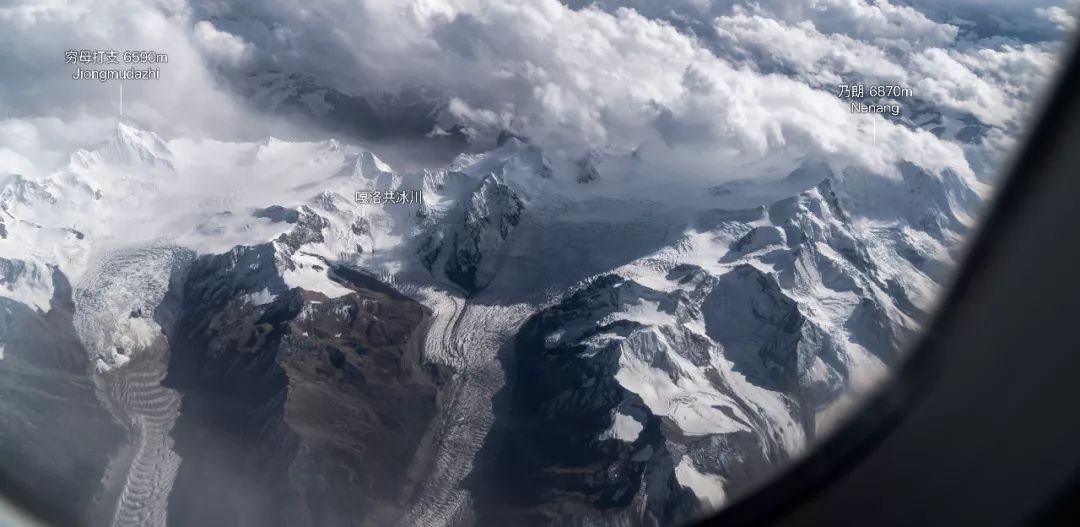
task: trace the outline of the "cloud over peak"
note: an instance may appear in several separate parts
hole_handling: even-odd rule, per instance
[[[834,92],[840,83],[893,84],[910,87],[919,100],[1012,134],[1022,122],[1031,99],[1053,66],[1059,43],[968,39],[957,24],[886,0],[764,0],[739,6],[729,1],[683,0],[664,5],[636,0],[605,0],[572,6],[555,0],[456,0],[327,2],[171,0],[149,6],[111,0],[96,7],[106,22],[87,31],[76,22],[28,4],[0,9],[16,45],[44,60],[65,46],[118,45],[169,50],[169,85],[142,86],[131,96],[130,109],[149,124],[192,135],[220,136],[221,127],[254,134],[266,131],[259,116],[222,86],[225,79],[269,68],[311,76],[318,85],[379,101],[419,85],[441,102],[440,124],[446,129],[457,126],[475,138],[493,138],[505,130],[529,138],[569,164],[596,150],[638,151],[641,173],[703,183],[746,176],[745,166],[811,157],[887,174],[901,160],[915,160],[926,168],[971,172],[970,148],[881,116],[854,113]],[[102,86],[90,94],[69,83],[55,82],[44,95],[57,104],[32,103],[37,114],[58,116],[112,99]],[[56,35],[70,32],[64,45],[39,38],[19,43],[19,35],[43,31]],[[39,81],[63,67],[30,69],[29,76]],[[0,116],[17,117],[16,106],[0,104]]]

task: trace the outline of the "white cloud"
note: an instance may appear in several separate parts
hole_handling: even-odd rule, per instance
[[[78,148],[100,141],[114,124],[114,120],[97,117],[84,113],[79,113],[66,118],[54,117],[10,118],[0,119],[0,144],[7,153],[0,156],[0,174],[13,173],[32,177],[45,175],[66,163],[69,155]]]
[[[250,45],[241,38],[228,32],[219,31],[210,21],[199,21],[194,26],[194,34],[196,43],[209,56],[233,66],[237,66],[244,62],[250,56]]]
[[[986,40],[974,43],[965,42],[946,47],[925,45],[917,48],[909,43],[898,45],[895,40],[877,39],[875,43],[854,38],[845,33],[825,33],[808,21],[788,23],[736,9],[733,15],[715,18],[715,28],[724,48],[734,55],[740,52],[744,61],[754,67],[780,69],[814,86],[826,87],[840,83],[899,84],[911,88],[917,96],[938,106],[972,114],[986,124],[1005,127],[1014,133],[1023,123],[1030,103],[1037,95],[1056,64],[1058,46],[1054,44],[1021,44],[1011,40]]]
[[[208,65],[205,53],[193,28],[187,3],[180,0],[160,0],[149,2],[130,0],[78,0],[70,2],[42,2],[38,0],[17,0],[0,9],[0,45],[11,52],[0,54],[0,69],[7,74],[0,90],[0,118],[38,119],[51,117],[74,123],[86,116],[116,121],[120,111],[120,85],[118,81],[103,82],[72,80],[75,65],[65,64],[64,52],[68,50],[143,50],[168,54],[168,64],[158,64],[161,79],[156,81],[125,81],[123,93],[125,115],[166,135],[205,134],[227,137],[264,130],[260,118],[245,111],[244,106],[219,84]],[[126,68],[133,65],[122,63],[111,67]]]
[[[34,162],[18,152],[5,146],[0,146],[0,175],[5,174],[20,174],[37,175]]]
[[[1049,78],[1057,61],[1057,49],[1032,45],[1004,45],[998,48],[974,48],[963,50],[928,49],[912,57],[912,73],[920,94],[941,105],[968,111],[987,124],[1002,126],[1016,132],[1026,121],[1029,108]]]
[[[944,45],[954,41],[959,29],[952,24],[935,21],[917,9],[887,1],[847,0],[759,0],[743,2],[728,0],[673,0],[665,3],[648,0],[599,0],[590,3],[582,0],[572,3],[576,5],[587,4],[596,5],[608,11],[613,11],[621,7],[630,7],[652,18],[660,18],[698,28],[700,21],[709,22],[718,17],[731,15],[739,10],[787,23],[808,22],[825,32],[843,34],[860,40],[878,42],[891,40],[907,46]]]
[[[1066,0],[1066,4],[1044,7],[1035,7],[1035,15],[1054,24],[1060,29],[1064,31],[1074,31],[1077,27],[1077,11],[1080,10],[1080,1],[1076,0]]]
[[[810,88],[798,78],[764,74],[717,56],[706,44],[671,25],[628,9],[570,8],[554,0],[496,2],[492,0],[449,0],[403,3],[362,0],[347,5],[336,3],[298,4],[283,0],[264,2],[236,2],[224,13],[220,4],[213,4],[216,27],[244,37],[261,52],[260,61],[285,69],[302,69],[333,87],[393,91],[415,84],[433,86],[452,100],[450,116],[480,132],[494,133],[508,127],[541,143],[555,156],[573,159],[591,148],[639,149],[646,163],[645,171],[681,179],[716,181],[747,175],[742,167],[770,159],[822,154],[879,171],[916,151],[931,165],[968,170],[959,148],[880,120],[881,133],[895,136],[888,148],[867,149],[862,136],[850,132],[868,124],[868,117],[852,115],[846,105],[829,93]],[[931,21],[913,9],[887,4],[831,0],[802,7],[799,13],[851,34],[826,34],[808,22],[792,25],[745,14],[730,29],[735,40],[754,38],[781,43],[793,60],[823,63],[822,80],[835,80],[844,68],[861,69],[866,75],[901,76],[905,73],[877,47],[855,37],[875,33],[878,39],[908,37],[906,47],[953,40],[956,28]],[[713,8],[702,4],[692,8],[702,12]],[[800,15],[787,8],[784,17]]]
[[[881,82],[901,82],[906,80],[907,74],[903,67],[895,62],[883,48],[840,33],[828,34],[819,31],[811,21],[803,21],[790,24],[760,15],[750,15],[738,9],[733,15],[715,18],[714,27],[724,45],[751,51],[754,62],[775,61],[804,79],[818,86],[871,79]]]
[[[104,0],[94,4],[95,25],[81,23],[90,3],[48,8],[26,3],[0,10],[5,29],[0,42],[21,53],[0,59],[0,67],[21,73],[22,86],[5,89],[0,100],[0,119],[89,114],[102,119],[118,111],[118,86],[78,84],[62,78],[70,72],[60,61],[65,48],[102,46],[161,50],[171,55],[158,84],[125,85],[125,113],[166,135],[216,136],[264,134],[268,128],[220,86],[211,64],[224,69],[270,67],[310,74],[322,84],[350,93],[396,93],[407,86],[429,86],[448,100],[446,117],[488,136],[508,128],[542,143],[553,157],[573,161],[593,149],[638,150],[645,164],[642,171],[678,180],[714,181],[747,176],[746,166],[816,155],[882,172],[900,159],[915,159],[928,168],[969,169],[960,147],[874,117],[853,115],[831,92],[834,84],[850,77],[909,84],[935,103],[972,113],[990,124],[1010,126],[1054,62],[1050,48],[1001,42],[991,49],[960,45],[957,26],[935,21],[912,7],[860,0],[762,0],[733,10],[729,2],[685,0],[662,8],[656,3],[630,2],[637,10],[607,2],[574,10],[554,0],[461,0],[309,2],[291,0],[171,1],[148,5],[130,0]],[[880,147],[868,148],[869,137],[857,132],[875,120]],[[672,18],[715,31],[715,35],[695,37]],[[48,86],[31,97],[26,85]]]
[[[946,45],[956,39],[959,29],[951,24],[934,21],[921,12],[909,6],[894,4],[886,0],[803,0],[794,2],[779,0],[768,0],[761,3],[770,6],[772,12],[780,14],[786,21],[811,20],[826,33],[839,33],[870,42],[890,42],[915,48],[934,45]]]

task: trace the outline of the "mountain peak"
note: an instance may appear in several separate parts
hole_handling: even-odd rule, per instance
[[[354,175],[360,178],[372,180],[376,180],[382,177],[388,176],[393,173],[393,169],[372,152],[364,151],[358,155],[354,167]]]
[[[164,140],[154,133],[140,128],[129,120],[122,119],[118,122],[112,133],[107,136],[104,142],[90,149],[80,149],[71,155],[71,164],[74,168],[87,169],[99,164],[117,167],[144,167],[173,170],[173,155]]]

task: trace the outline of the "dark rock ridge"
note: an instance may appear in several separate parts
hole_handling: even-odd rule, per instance
[[[304,245],[315,243],[323,243],[324,239],[323,230],[329,226],[329,221],[322,216],[316,213],[308,206],[302,205],[299,209],[288,211],[296,214],[280,215],[283,219],[294,226],[290,231],[279,236],[277,241],[290,250],[290,252],[294,252]]]
[[[796,302],[784,294],[773,277],[749,265],[741,265],[732,271],[714,279],[714,284],[702,304],[707,335],[724,348],[724,357],[733,362],[735,371],[745,375],[748,381],[760,387],[786,394],[799,406],[804,428],[810,437],[814,436],[816,412],[836,399],[844,388],[848,372],[830,335],[803,316]],[[813,378],[808,373],[817,358],[823,359],[824,378]]]
[[[586,515],[626,509],[644,485],[652,484],[647,493],[658,501],[680,505],[645,512],[658,524],[669,524],[680,518],[685,519],[692,506],[692,496],[672,485],[671,456],[667,451],[660,421],[651,415],[637,396],[624,389],[616,380],[620,350],[612,345],[586,358],[586,347],[574,341],[549,349],[544,339],[572,324],[588,324],[614,310],[619,301],[613,288],[623,281],[615,275],[598,278],[591,286],[528,319],[515,339],[513,353],[502,356],[507,373],[507,387],[495,396],[496,422],[477,460],[473,481],[479,525],[558,525]],[[644,427],[633,443],[601,438],[601,434],[612,426],[614,410],[625,405]],[[624,335],[638,328],[637,323],[624,321],[605,327],[590,328],[585,334],[612,331]],[[664,466],[647,475],[652,460],[661,460]]]
[[[864,300],[857,316],[865,321],[854,330],[855,335],[867,349],[887,362],[891,362],[907,333],[891,322],[880,299],[871,294],[870,288],[876,287],[904,314],[915,319],[922,319],[924,313],[912,303],[904,289],[884,276],[865,245],[851,229],[850,220],[835,192],[832,178],[827,178],[807,192],[774,203],[766,207],[736,211],[714,211],[708,215],[707,229],[741,229],[746,232],[732,244],[728,253],[719,258],[721,262],[736,263],[755,256],[775,269],[775,280],[779,286],[786,288],[805,282],[810,274],[816,274],[823,286],[834,291],[851,291]],[[869,336],[863,330],[871,326],[877,329],[873,338],[861,339]],[[769,225],[750,227],[744,224],[766,221]]]
[[[599,155],[594,152],[590,152],[577,162],[578,169],[577,182],[582,183],[590,183],[598,180],[600,175],[598,167],[599,161]]]
[[[650,355],[644,359],[677,377],[679,369],[672,365],[665,349],[640,345],[652,330],[638,321],[609,317],[643,300],[654,302],[680,320],[693,315],[693,302],[684,292],[663,293],[608,274],[528,320],[516,338],[513,353],[502,357],[508,370],[508,386],[496,396],[496,424],[478,458],[473,480],[480,525],[555,525],[587,523],[629,525],[675,525],[688,522],[701,512],[698,495],[677,480],[675,469],[686,455],[712,471],[739,481],[750,481],[745,475],[764,473],[787,458],[767,437],[746,430],[693,436],[684,433],[668,416],[655,415],[638,394],[627,389],[616,379],[624,353]],[[681,326],[660,328],[663,335],[678,346],[680,354],[707,368],[709,343]],[[631,417],[641,428],[635,439],[610,436],[616,413]],[[710,380],[719,392],[732,393],[726,382],[712,370]]]
[[[26,506],[43,519],[55,525],[106,524],[112,505],[102,498],[101,478],[111,458],[125,441],[125,430],[100,403],[90,373],[88,354],[78,338],[72,323],[72,291],[62,273],[54,270],[52,279],[55,292],[48,314],[11,300],[0,298],[0,344],[3,348],[0,364],[0,489],[6,497]],[[6,265],[13,261],[0,259]]]
[[[300,218],[300,212],[295,209],[287,208],[277,205],[259,209],[253,212],[252,216],[256,218],[264,218],[268,219],[272,222],[277,223],[284,222],[290,224],[294,224],[298,222]]]
[[[470,294],[474,294],[489,285],[501,265],[505,250],[512,235],[521,221],[524,205],[519,195],[496,175],[492,173],[484,177],[462,205],[456,216],[461,220],[445,228],[438,228],[427,237],[419,249],[419,255],[424,265],[434,272],[439,263],[445,261],[443,269],[446,277]]]
[[[176,450],[183,460],[169,500],[169,525],[336,526],[383,525],[393,523],[413,493],[416,472],[424,464],[423,438],[439,407],[439,372],[422,365],[420,354],[428,315],[422,306],[358,271],[342,270],[332,275],[354,293],[335,299],[297,288],[287,288],[275,270],[275,249],[270,245],[239,247],[224,255],[202,257],[192,265],[183,288],[183,309],[173,341],[168,385],[180,391],[185,399],[174,432]]]
[[[697,228],[733,241],[719,260],[732,266],[715,276],[695,265],[680,264],[669,271],[670,290],[660,291],[616,275],[602,276],[529,319],[502,357],[508,383],[495,399],[495,425],[477,459],[472,481],[480,525],[669,525],[689,522],[709,508],[705,502],[718,497],[729,502],[781,467],[797,452],[788,423],[808,442],[816,437],[819,416],[843,395],[853,378],[848,346],[854,342],[887,364],[894,360],[904,333],[886,311],[889,303],[903,312],[912,307],[902,292],[887,282],[852,229],[829,179],[802,194],[756,209],[704,213]],[[820,307],[802,305],[795,299],[814,287],[857,299],[840,329],[807,315]],[[718,411],[704,427],[674,412],[682,405]],[[711,495],[694,487],[694,479],[723,481],[723,492]],[[818,176],[827,169],[818,167],[805,177]]]

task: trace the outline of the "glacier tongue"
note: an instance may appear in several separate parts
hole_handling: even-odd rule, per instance
[[[177,392],[161,385],[168,371],[170,352],[166,335],[175,319],[176,297],[172,287],[194,255],[190,250],[173,247],[148,247],[121,251],[103,257],[76,286],[73,295],[75,304],[74,325],[92,361],[106,405],[128,429],[131,442],[122,454],[112,460],[105,486],[115,488],[118,495],[112,523],[117,526],[162,526],[166,524],[167,500],[181,460],[173,450],[170,434],[180,409],[180,398]]]

